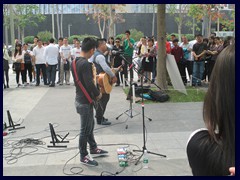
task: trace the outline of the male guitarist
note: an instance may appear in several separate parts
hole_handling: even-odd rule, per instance
[[[106,51],[107,51],[106,40],[107,39],[98,39],[97,42],[97,49],[94,54],[93,59],[93,63],[94,63],[96,67],[97,73],[98,74],[105,72],[106,73],[110,76],[112,84],[115,84],[113,83],[117,82],[117,78],[115,74],[113,73],[107,60],[103,53]],[[110,98],[110,94],[104,93],[103,92],[102,97],[99,102],[99,104],[96,108],[96,114],[97,124],[102,125],[110,125],[111,123],[104,116],[107,104]]]

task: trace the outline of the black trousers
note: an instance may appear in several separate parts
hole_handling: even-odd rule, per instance
[[[24,64],[24,74],[25,78],[24,79],[26,83],[27,81],[27,72],[28,70],[28,74],[30,82],[32,82],[32,64]]]
[[[181,77],[184,84],[187,83],[186,74],[185,68],[185,64],[183,64],[179,62],[177,64]]]
[[[47,83],[46,67],[46,65],[44,64],[36,64],[36,72],[37,70],[36,74],[37,72],[36,77],[37,83],[35,83],[39,85],[40,83],[40,70],[42,70],[43,77],[44,83],[45,86]]]
[[[7,84],[8,86],[9,84],[9,69],[5,69],[3,72],[3,84],[6,85]],[[6,84],[5,83],[5,79],[6,77]],[[5,78],[4,79],[4,75],[5,73]]]
[[[24,70],[18,70],[20,71],[16,71],[16,83],[19,84],[19,78],[21,72],[22,85],[23,83],[24,85],[25,79]]]
[[[103,94],[102,93],[102,98],[100,100],[98,104],[95,108],[96,108],[96,118],[98,123],[101,123],[103,119],[107,104],[110,98],[110,94],[105,94],[107,93]]]

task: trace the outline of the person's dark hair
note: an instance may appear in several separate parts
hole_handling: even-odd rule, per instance
[[[28,47],[28,43],[24,43],[23,46],[27,45]]]
[[[88,53],[91,49],[95,49],[96,47],[96,41],[92,38],[89,37],[85,38],[82,42],[82,46],[81,47],[82,51],[86,53],[87,51]]]
[[[211,36],[212,35],[216,36],[216,33],[215,32],[211,32]]]
[[[54,41],[54,38],[52,38],[48,41],[51,43],[54,43],[55,39]]]
[[[63,37],[59,37],[58,40],[62,40],[63,42]]]
[[[16,57],[17,53],[19,53],[19,55],[22,55],[22,45],[21,44],[17,44],[15,48],[15,49],[14,57]],[[17,47],[21,47],[20,48],[18,52]]]
[[[106,39],[104,38],[100,38],[102,39],[97,39],[96,47],[97,49],[100,45],[101,44],[104,42],[106,42]]]
[[[78,40],[78,38],[76,37],[74,37],[73,40]]]
[[[121,41],[121,39],[119,37],[114,40],[116,41],[117,40]]]
[[[33,37],[39,39],[39,37],[37,36],[35,36]]]
[[[202,34],[197,34],[196,37],[203,37]]]
[[[39,41],[43,42],[41,41],[43,40],[39,39],[38,38],[37,42],[41,42]]]
[[[211,82],[207,93],[205,97],[203,108],[203,118],[209,133],[211,137],[210,143],[216,143],[221,148],[217,148],[211,152],[213,154],[208,155],[209,161],[213,163],[208,166],[212,168],[208,171],[214,174],[220,174],[225,175],[229,174],[229,167],[235,166],[235,107],[235,44],[233,44],[224,49],[218,56],[211,76]],[[221,169],[216,169],[215,165],[220,163]]]
[[[231,40],[235,39],[231,36],[228,36],[224,38],[224,42],[223,46],[224,48],[228,46],[229,45],[230,45]]]
[[[177,38],[173,40],[172,43],[179,42],[179,40]]]
[[[130,32],[131,31],[127,30],[126,29],[125,34],[128,33],[130,36]]]
[[[207,45],[209,41],[209,39],[208,38],[204,38],[203,41],[204,43],[205,41]]]
[[[171,34],[171,36],[176,37],[176,35],[175,34]]]
[[[108,42],[106,43],[110,44],[110,39],[113,40],[112,45],[114,45],[114,37],[109,37],[108,40]]]
[[[148,41],[149,42],[150,40],[153,44],[154,46],[154,39],[153,38],[149,38]]]

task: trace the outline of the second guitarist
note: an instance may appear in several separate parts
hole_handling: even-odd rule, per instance
[[[95,52],[92,60],[96,67],[97,73],[98,74],[102,73],[103,72],[107,73],[110,77],[113,85],[116,81],[117,83],[117,78],[115,74],[112,71],[110,67],[110,65],[103,53],[106,51],[107,51],[106,40],[107,39],[98,39],[97,42],[97,49]],[[99,104],[96,109],[96,114],[97,124],[102,125],[110,125],[111,123],[104,116],[107,104],[110,98],[110,94],[104,93],[103,92],[102,97],[99,102]]]

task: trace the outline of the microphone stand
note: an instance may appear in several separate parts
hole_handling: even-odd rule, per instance
[[[143,145],[142,150],[133,150],[133,152],[142,152],[141,156],[138,159],[135,164],[136,166],[140,160],[143,156],[144,152],[144,150],[147,150],[148,153],[151,154],[160,156],[164,157],[168,157],[165,155],[149,151],[147,149],[146,144],[146,134],[145,134],[146,132],[145,127],[146,129],[145,124],[145,117],[144,113],[145,113],[144,109],[143,94],[141,99],[142,103],[142,115],[143,131]],[[135,67],[133,66],[135,65],[132,65],[133,69],[139,74],[141,75],[141,85],[142,95],[143,93],[143,77],[144,77],[149,80],[148,77],[144,76],[142,72],[137,71]],[[120,55],[124,60],[130,64],[123,55]],[[154,83],[160,90],[161,88]]]

